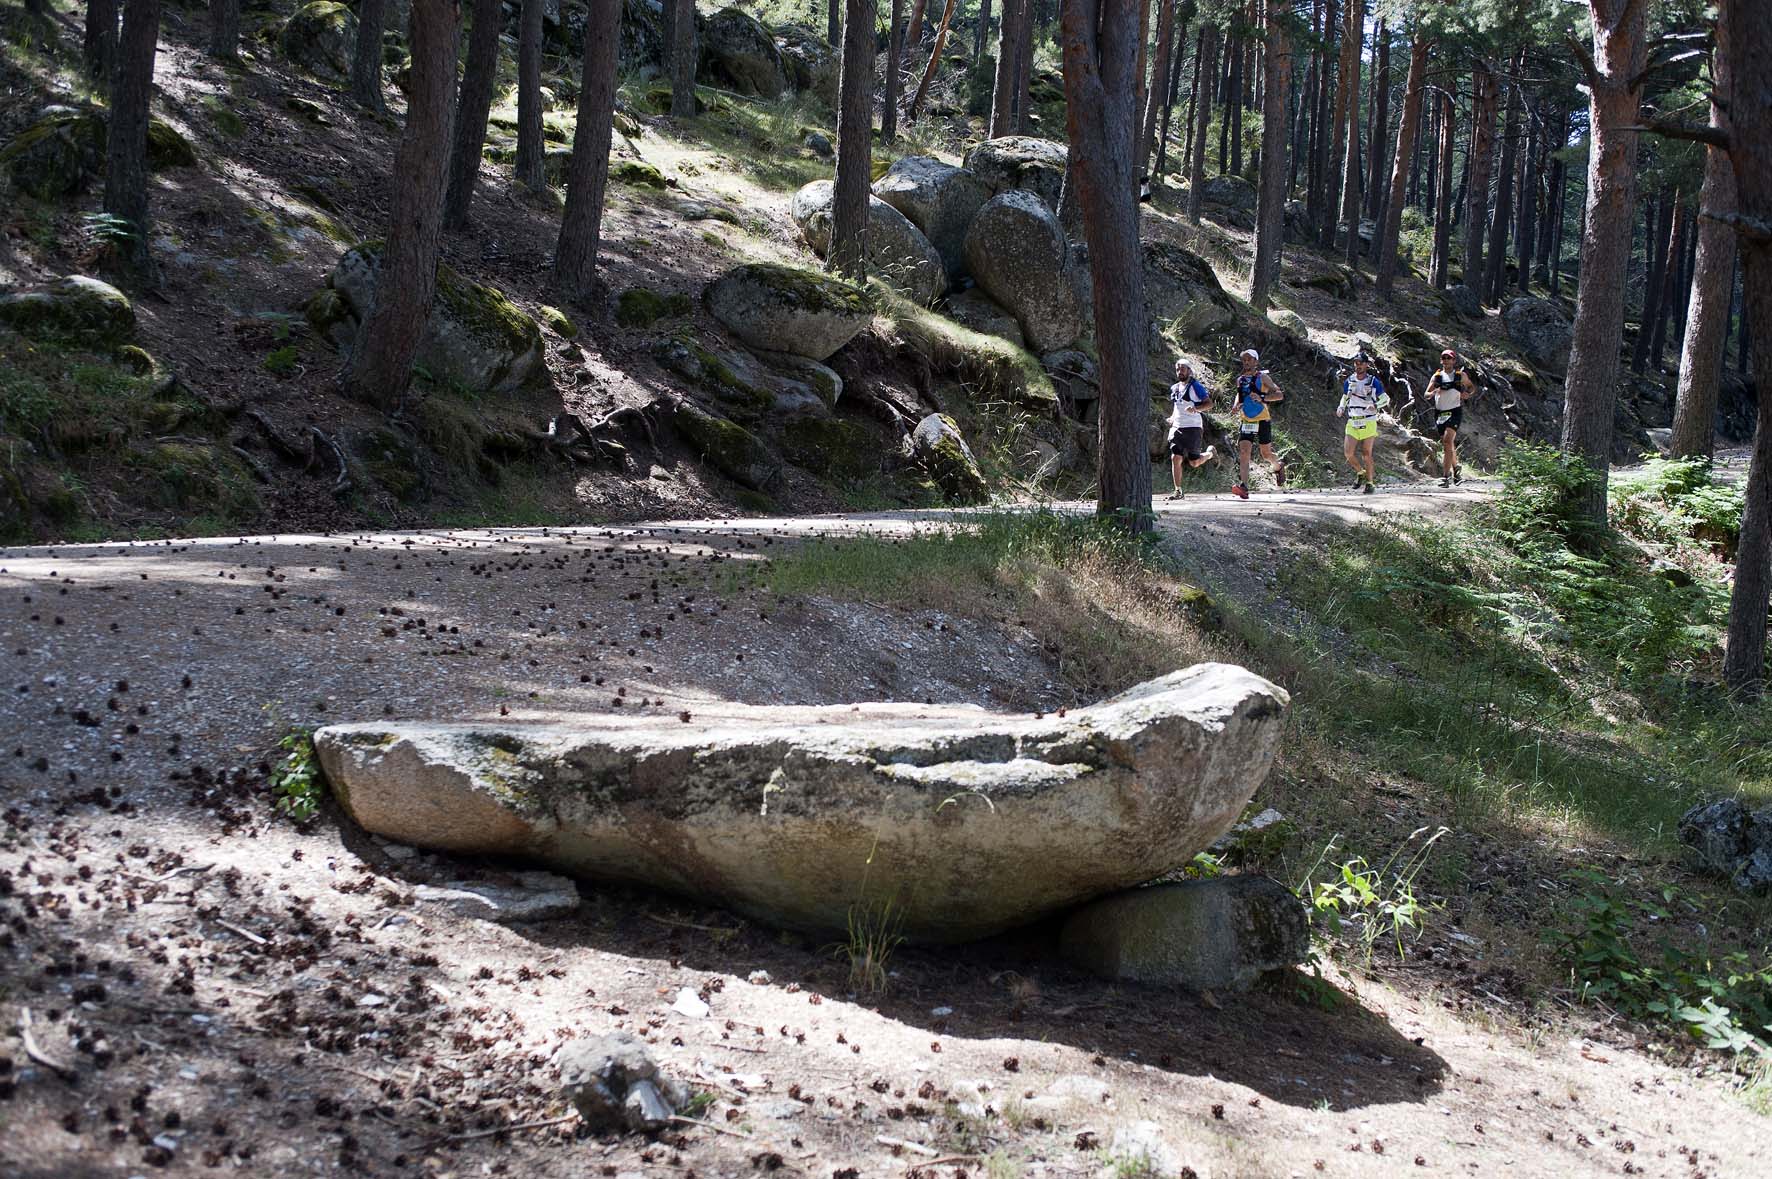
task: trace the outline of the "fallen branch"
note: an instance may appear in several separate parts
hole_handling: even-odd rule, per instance
[[[893,1148],[907,1150],[930,1159],[939,1157],[939,1152],[926,1146],[906,1140],[885,1135],[879,1135],[874,1139],[878,1143]]]
[[[310,426],[311,434],[320,441],[330,447],[333,452],[339,467],[339,474],[332,489],[334,495],[340,494],[350,486],[349,468],[343,451],[335,439],[314,426]]]
[[[457,1142],[474,1140],[512,1132],[559,1125],[578,1120],[579,1115],[575,1114],[523,1123],[516,1123],[479,1131],[446,1136],[438,1141]]]
[[[24,1049],[28,1058],[54,1071],[66,1079],[74,1079],[77,1074],[74,1068],[59,1061],[48,1055],[37,1043],[32,1033],[33,1017],[29,1007],[22,1007],[19,1021],[19,1028]]]
[[[755,1136],[747,1132],[723,1126],[710,1122],[679,1115],[671,1115],[670,1121],[713,1131],[742,1139],[756,1141]]]
[[[261,946],[270,945],[269,940],[249,930],[218,918],[210,918],[214,924],[249,941]]]

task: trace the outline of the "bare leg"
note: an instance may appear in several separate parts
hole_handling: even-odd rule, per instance
[[[1177,490],[1181,489],[1183,477],[1183,461],[1180,455],[1170,455],[1173,487]]]
[[[1247,438],[1239,441],[1238,447],[1239,463],[1239,482],[1245,486],[1248,482],[1248,471],[1250,463],[1252,450],[1252,444]]]
[[[1278,481],[1282,467],[1277,458],[1272,444],[1261,444],[1261,456],[1267,462]]]
[[[1361,468],[1356,455],[1357,440],[1351,436],[1344,434],[1344,457],[1348,465],[1359,475]]]
[[[1375,464],[1374,459],[1375,439],[1369,438],[1361,442],[1365,466],[1365,473],[1366,483],[1375,484]]]
[[[1456,435],[1456,430],[1449,429],[1444,432],[1443,439],[1443,462],[1444,472],[1449,478],[1457,468]]]

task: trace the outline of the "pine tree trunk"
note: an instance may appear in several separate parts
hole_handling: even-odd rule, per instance
[[[1524,59],[1523,49],[1514,58],[1510,72],[1515,81],[1510,82],[1503,131],[1496,197],[1489,232],[1488,253],[1483,284],[1485,301],[1499,303],[1506,289],[1506,256],[1512,218],[1513,187],[1519,131],[1520,86],[1519,80]]]
[[[553,284],[559,298],[573,305],[592,307],[599,293],[597,267],[611,143],[622,0],[592,0],[588,11],[577,120],[567,182],[567,197],[555,253]]]
[[[1639,0],[1592,0],[1594,22],[1592,64],[1588,71],[1591,135],[1583,225],[1579,287],[1565,391],[1562,450],[1586,462],[1598,477],[1575,507],[1593,528],[1606,526],[1606,484],[1611,454],[1620,344],[1632,238],[1630,216],[1634,200],[1638,110],[1645,55],[1643,3]]]
[[[1222,108],[1219,126],[1217,161],[1217,175],[1222,176],[1227,174],[1229,166],[1229,144],[1231,121],[1231,81],[1232,77],[1231,58],[1238,52],[1235,38],[1226,33],[1223,43],[1225,58],[1221,66],[1221,74],[1215,81],[1215,90],[1219,92],[1218,103]]]
[[[1484,269],[1484,243],[1488,220],[1489,189],[1494,155],[1494,126],[1499,97],[1499,88],[1492,70],[1480,60],[1472,68],[1473,95],[1470,140],[1470,171],[1466,189],[1465,236],[1462,274],[1464,283],[1484,302],[1488,301]]]
[[[434,295],[442,229],[442,211],[453,110],[460,12],[455,0],[412,0],[409,32],[412,62],[406,123],[392,167],[394,181],[389,230],[381,256],[374,303],[354,343],[342,379],[351,395],[386,411],[398,407],[406,389]]]
[[[1342,197],[1344,184],[1354,172],[1346,166],[1350,140],[1348,124],[1358,125],[1358,104],[1361,44],[1363,35],[1364,0],[1345,0],[1333,117],[1329,132],[1330,156],[1326,176],[1325,206],[1321,240],[1324,247],[1334,251],[1336,231],[1342,211]]]
[[[1313,111],[1313,118],[1310,177],[1311,235],[1320,239],[1326,224],[1332,223],[1335,207],[1335,189],[1332,177],[1331,147],[1336,137],[1336,125],[1331,121],[1338,93],[1334,77],[1333,63],[1336,59],[1338,42],[1339,0],[1325,0],[1323,29],[1324,41],[1320,56],[1316,106]]]
[[[1562,110],[1556,110],[1553,118],[1546,120],[1543,159],[1540,171],[1544,178],[1542,185],[1542,206],[1536,237],[1533,279],[1546,287],[1549,283],[1551,251],[1554,239],[1555,220],[1558,215],[1558,194],[1564,174],[1562,164],[1555,154],[1563,145],[1567,133],[1568,117]]]
[[[1174,49],[1177,0],[1156,0],[1160,5],[1156,34],[1156,46],[1151,69],[1154,84],[1150,86],[1145,107],[1141,143],[1136,162],[1138,176],[1152,177],[1152,159],[1157,147],[1159,127],[1168,104],[1171,55]]]
[[[237,59],[240,21],[240,0],[209,0],[210,36],[208,50],[210,56],[220,61],[233,61]]]
[[[1142,533],[1152,528],[1150,463],[1148,455],[1149,393],[1147,385],[1147,326],[1134,166],[1138,125],[1134,100],[1138,23],[1135,0],[1067,0],[1061,11],[1063,65],[1067,95],[1067,127],[1089,255],[1100,371],[1098,512]]]
[[[1707,146],[1703,182],[1699,198],[1696,253],[1682,348],[1670,449],[1675,457],[1709,457],[1713,454],[1718,390],[1731,309],[1736,250],[1734,231],[1716,217],[1735,212],[1734,175],[1726,150]],[[1712,70],[1713,97],[1710,109],[1710,127],[1726,130],[1726,118],[1715,98],[1729,94],[1729,5],[1721,5],[1713,36]]]
[[[1653,333],[1652,322],[1656,317],[1664,284],[1663,277],[1667,265],[1671,231],[1671,203],[1665,195],[1645,207],[1645,247],[1647,270],[1642,290],[1642,302],[1639,324],[1631,359],[1631,371],[1641,374],[1646,367]]]
[[[1172,116],[1180,101],[1180,85],[1183,74],[1188,23],[1191,19],[1191,3],[1177,15],[1169,73],[1165,87],[1166,99],[1162,106],[1157,138],[1157,155],[1151,174],[1151,189],[1153,202],[1167,168]]]
[[[1282,256],[1288,167],[1288,114],[1293,52],[1289,27],[1290,0],[1267,0],[1267,23],[1264,62],[1262,152],[1255,244],[1250,301],[1257,310],[1267,310],[1272,283],[1278,278]]]
[[[993,139],[1013,134],[1013,102],[1020,40],[1019,23],[1028,18],[1029,0],[1003,0],[999,25],[999,38],[989,135]]]
[[[1382,231],[1379,237],[1376,284],[1380,295],[1391,298],[1400,261],[1398,249],[1406,183],[1419,128],[1427,61],[1430,46],[1425,26],[1418,20],[1412,39],[1410,57],[1388,196],[1383,207]]]
[[[1361,191],[1360,181],[1363,171],[1360,155],[1360,145],[1362,141],[1359,102],[1360,49],[1363,38],[1363,3],[1351,3],[1349,7],[1350,40],[1353,63],[1346,75],[1349,88],[1349,104],[1345,128],[1346,142],[1342,188],[1342,217],[1346,231],[1345,254],[1346,264],[1357,273],[1359,267]],[[1356,19],[1362,22],[1359,28],[1352,27]],[[1344,48],[1344,64],[1350,51]]]
[[[1438,289],[1446,289],[1449,283],[1450,246],[1451,242],[1452,183],[1455,131],[1455,107],[1450,91],[1442,90],[1438,94],[1439,122],[1438,163],[1433,244],[1430,273],[1432,284]]]
[[[663,0],[676,14],[672,23],[670,57],[672,95],[669,115],[675,119],[691,119],[697,112],[698,104],[695,92],[695,82],[699,49],[695,20],[696,9],[694,0]]]
[[[1687,252],[1688,220],[1680,195],[1676,192],[1672,204],[1672,221],[1668,246],[1668,257],[1663,267],[1661,286],[1656,302],[1656,310],[1645,326],[1649,328],[1648,360],[1652,369],[1659,375],[1666,346],[1667,328],[1676,304],[1676,290],[1685,289],[1679,285],[1685,280],[1685,260]]]
[[[1230,88],[1226,121],[1229,127],[1230,147],[1229,174],[1241,176],[1243,164],[1242,139],[1242,121],[1245,55],[1243,38],[1239,37],[1233,41]]]
[[[1552,237],[1549,259],[1549,272],[1548,289],[1553,296],[1559,295],[1561,286],[1561,273],[1566,217],[1567,170],[1562,160],[1558,160],[1556,167],[1556,186],[1554,191]]]
[[[389,0],[361,0],[359,7],[359,28],[354,50],[349,92],[352,100],[365,109],[379,114],[385,110],[382,86],[383,49],[386,15]]]
[[[1743,232],[1738,243],[1744,269],[1743,329],[1762,342],[1772,337],[1772,233],[1772,136],[1766,135],[1764,113],[1772,104],[1772,9],[1759,0],[1722,0],[1727,25],[1730,93],[1730,156],[1735,178],[1737,211],[1758,232]],[[1729,689],[1745,700],[1759,697],[1764,685],[1769,588],[1772,584],[1772,393],[1761,380],[1757,404],[1756,433],[1746,482],[1723,672]]]
[[[1518,194],[1519,206],[1516,245],[1517,268],[1516,287],[1521,294],[1529,293],[1533,258],[1536,251],[1537,216],[1539,195],[1539,161],[1542,137],[1534,131],[1538,121],[1528,106],[1525,145],[1521,167],[1521,180]]]
[[[147,281],[151,278],[150,231],[147,185],[147,140],[159,28],[160,0],[126,0],[111,96],[111,112],[106,143],[106,170],[102,210],[127,224],[129,236],[120,243],[118,261],[138,280]]]
[[[881,116],[881,138],[883,143],[895,143],[898,133],[898,112],[902,91],[902,75],[896,64],[903,59],[904,47],[903,0],[892,0],[890,12],[887,54]]]
[[[862,237],[866,222],[871,174],[871,149],[875,16],[873,0],[847,0],[843,27],[837,156],[833,196],[831,241],[827,253],[827,266],[833,271],[856,282],[864,277],[864,254]]]
[[[471,205],[480,167],[487,123],[497,76],[501,6],[501,0],[475,0],[468,52],[456,109],[444,221],[446,229],[461,230],[469,226]]]
[[[1018,31],[1019,35],[1014,94],[1014,125],[1016,134],[1027,135],[1031,127],[1030,96],[1034,49],[1034,29],[1031,0],[1024,0],[1025,12]]]
[[[1203,23],[1200,34],[1201,45],[1199,61],[1196,68],[1196,88],[1199,92],[1194,114],[1194,132],[1188,171],[1189,192],[1186,213],[1189,223],[1199,225],[1202,210],[1208,130],[1212,108],[1212,94],[1218,75],[1218,49],[1220,41],[1219,31],[1209,23]]]
[[[942,19],[937,31],[927,66],[907,111],[907,121],[914,122],[940,65],[941,57],[958,0],[947,0]]]
[[[920,43],[926,5],[926,0],[912,0],[912,5],[899,55],[890,61],[889,67],[900,75],[902,92],[902,79],[908,68],[905,58]],[[1032,0],[1023,0],[1024,5]]]
[[[1377,22],[1375,36],[1375,69],[1373,82],[1372,123],[1367,156],[1369,172],[1367,179],[1365,216],[1377,223],[1381,217],[1386,196],[1382,166],[1390,157],[1385,148],[1388,138],[1388,112],[1390,86],[1390,50],[1391,32],[1381,12]]]
[[[840,48],[840,18],[842,0],[826,0],[827,31],[826,36],[827,43],[834,48]]]
[[[101,96],[109,97],[117,64],[121,0],[88,0],[84,29],[83,54],[85,70],[94,90]]]
[[[514,172],[516,180],[532,191],[541,191],[546,185],[544,164],[545,154],[541,84],[545,5],[544,0],[522,0],[519,17],[518,80],[518,123]],[[667,4],[675,5],[678,0],[667,0]]]
[[[992,0],[980,0],[974,42],[974,56],[975,60],[984,53],[987,46],[992,12]]]

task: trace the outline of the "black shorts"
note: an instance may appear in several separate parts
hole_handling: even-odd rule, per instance
[[[1462,421],[1463,405],[1447,410],[1436,410],[1434,418],[1434,430],[1439,434],[1449,429],[1455,431],[1461,427]]]
[[[1173,456],[1189,459],[1199,458],[1203,452],[1203,426],[1177,427],[1170,432],[1168,442],[1168,451]]]
[[[1272,419],[1263,419],[1257,422],[1239,421],[1239,441],[1255,443],[1261,445],[1269,445],[1272,441]]]

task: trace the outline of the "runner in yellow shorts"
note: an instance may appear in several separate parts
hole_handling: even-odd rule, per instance
[[[1365,494],[1373,494],[1375,481],[1374,445],[1378,430],[1379,415],[1391,401],[1381,381],[1369,371],[1370,358],[1362,352],[1355,358],[1353,375],[1345,380],[1336,416],[1345,417],[1344,457],[1356,476],[1355,486]]]

